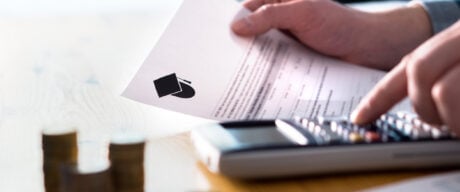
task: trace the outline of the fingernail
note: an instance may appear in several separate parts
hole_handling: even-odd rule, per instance
[[[237,33],[240,34],[246,34],[249,30],[250,32],[251,24],[248,18],[246,17],[243,18],[238,20],[232,23],[232,30]]]
[[[367,122],[364,121],[367,121],[365,115],[366,117],[366,108],[358,105],[359,106],[354,109],[350,116],[351,123],[352,122],[359,125]]]
[[[350,120],[355,123],[358,117],[358,112],[359,111],[355,110],[351,113],[350,118]]]

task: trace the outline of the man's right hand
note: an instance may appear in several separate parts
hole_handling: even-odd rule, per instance
[[[352,121],[357,124],[365,124],[373,121],[389,110],[394,105],[408,95],[414,110],[418,115],[422,121],[436,126],[445,125],[458,135],[460,135],[460,121],[459,117],[460,109],[460,89],[459,85],[460,79],[460,55],[457,53],[460,48],[460,20],[457,23],[448,28],[431,38],[405,57],[400,64],[385,76],[362,100],[351,117]]]
[[[399,62],[401,58],[431,36],[431,31],[428,17],[421,6],[409,6],[392,10],[376,13],[361,12],[341,5],[329,0],[248,0],[243,5],[254,12],[240,20],[233,23],[232,28],[235,33],[244,36],[253,36],[261,34],[273,28],[287,30],[294,35],[303,43],[321,53],[354,63],[374,68],[389,70]]]

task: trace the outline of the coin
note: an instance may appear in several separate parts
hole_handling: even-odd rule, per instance
[[[113,138],[109,146],[109,158],[111,162],[111,167],[114,184],[116,191],[125,191],[138,192],[144,191],[144,159],[145,139],[142,137],[130,135],[123,135],[120,137]]]
[[[62,163],[71,164],[76,164],[78,157],[77,138],[77,134],[75,130],[70,130],[70,132],[61,132],[55,133],[43,131],[42,136],[43,163],[44,180],[45,188],[47,192],[59,191],[60,175],[60,167]]]
[[[74,164],[62,164],[60,171],[61,181],[60,186],[61,192],[113,192],[114,190],[111,173],[110,166],[102,166],[95,169],[83,171]]]

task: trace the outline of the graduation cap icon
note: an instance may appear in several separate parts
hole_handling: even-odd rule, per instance
[[[195,95],[195,91],[194,90],[191,86],[191,82],[183,79],[178,78],[175,73],[174,73],[167,75],[153,81],[155,88],[157,93],[160,98],[169,95],[171,95],[182,98],[191,98]]]

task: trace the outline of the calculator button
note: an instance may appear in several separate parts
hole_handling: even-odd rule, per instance
[[[315,126],[316,128],[316,123],[312,121],[311,120],[308,124],[307,129],[309,132],[314,132]]]
[[[366,133],[367,132],[369,131],[364,128],[362,127],[361,126],[357,132],[362,136],[364,136]]]
[[[424,129],[413,129],[410,136],[412,140],[422,140],[431,139],[431,133],[423,130]]]
[[[295,116],[293,117],[294,121],[301,123],[305,118],[299,116]]]
[[[384,125],[385,124],[383,120],[379,119],[377,120],[376,120],[374,124],[377,128],[378,129],[382,129]]]
[[[302,127],[304,128],[308,128],[308,124],[311,122],[309,120],[305,120],[301,122]]]
[[[315,135],[311,135],[313,136],[315,140],[317,145],[322,145],[329,144],[329,140],[326,139],[328,138],[325,138],[322,136],[318,134],[313,134]]]
[[[422,122],[421,127],[423,130],[428,132],[431,131],[432,127],[428,124]]]
[[[328,142],[332,144],[336,144],[341,142],[342,141],[342,137],[341,133],[336,130],[334,131],[332,130],[332,126],[323,126],[322,129],[321,133],[323,137],[327,138]]]
[[[347,129],[343,129],[342,134],[341,135],[344,142],[348,142],[349,141],[349,137],[350,131]]]
[[[333,122],[331,122],[330,128],[332,132],[333,132],[337,133],[339,129],[342,129],[341,125],[335,121]]]
[[[380,120],[382,121],[386,121],[387,120],[387,116],[388,115],[384,114],[380,116]]]
[[[387,131],[383,133],[390,134],[389,137],[392,138],[396,139],[392,141],[408,140],[410,140],[409,139],[408,135],[404,133],[404,126],[400,127],[396,127],[398,126],[394,124],[387,124],[388,126]],[[389,139],[391,140],[393,139]]]
[[[400,131],[403,132],[404,132],[404,130],[405,122],[403,120],[397,119],[399,120],[395,120],[395,128]]]
[[[414,129],[414,127],[412,124],[406,123],[405,123],[403,127],[403,132],[404,134],[410,136]]]
[[[338,135],[342,135],[343,133],[344,128],[343,127],[341,124],[332,123],[330,127],[330,131],[335,134]]]
[[[431,130],[431,134],[434,139],[443,139],[450,138],[451,136],[450,132],[445,128],[443,128],[444,126],[442,127],[433,127]]]
[[[313,132],[312,133],[316,135],[319,135],[322,130],[322,127],[320,125],[316,125],[314,128]]]
[[[422,121],[420,119],[416,118],[415,117],[412,121],[412,123],[416,126],[421,126],[422,125]]]
[[[337,134],[333,134],[335,135],[330,135],[329,142],[331,144],[338,144],[343,142],[342,136]]]
[[[345,116],[320,116],[316,118],[316,119],[320,125],[330,125],[331,122],[348,122],[348,118]]]
[[[303,121],[302,120],[303,124],[301,124],[297,121],[294,120],[294,121],[298,127],[299,126],[303,135],[308,138],[308,142],[309,141],[314,141],[314,145],[322,145],[326,145],[332,143],[337,143],[342,139],[330,134],[331,131],[330,131],[329,127],[324,125],[320,125],[314,121],[307,120]],[[283,125],[282,123],[278,122],[277,126]],[[313,145],[311,142],[309,142],[309,145]],[[288,123],[291,124],[292,127],[292,123]]]
[[[342,143],[342,137],[339,135],[335,134],[331,134],[326,131],[327,130],[322,130],[319,135],[326,144],[337,144]]]
[[[392,116],[387,116],[386,121],[388,124],[395,124],[396,119]]]
[[[307,128],[310,121],[308,119],[304,118],[302,118],[299,123],[300,123],[303,128]]]
[[[381,138],[379,134],[375,132],[371,131],[367,131],[364,136],[366,142],[371,143],[377,142],[381,140]]]
[[[307,124],[308,126],[309,120],[306,118],[305,118],[298,116],[294,116],[293,120],[301,125],[302,125],[302,127],[306,128]]]
[[[433,128],[432,130],[431,128],[431,133],[434,139],[439,139],[441,136],[441,131],[435,128]]]
[[[353,132],[351,133],[350,133],[348,137],[350,142],[354,143],[358,143],[363,141],[364,139],[359,133]]]
[[[296,121],[290,120],[285,120],[277,119],[275,122],[276,125],[278,130],[279,131],[284,135],[293,141],[299,144],[304,145],[316,145],[318,144],[316,138],[302,127],[299,125],[301,124]]]
[[[381,126],[379,131],[383,132],[387,132],[390,131],[391,127],[389,124],[384,123],[382,127]]]
[[[406,119],[407,115],[407,113],[402,111],[398,111],[396,114],[396,116],[400,118],[401,119]]]
[[[447,126],[443,125],[444,126],[440,126],[439,129],[444,132],[450,132],[449,128]]]
[[[384,134],[385,135],[380,135],[381,141],[384,142],[388,142],[389,140],[389,139],[388,135]]]
[[[327,144],[335,144],[342,143],[342,136],[339,134],[332,132],[332,130],[327,126],[322,126],[317,125],[315,128],[314,132],[312,133],[316,140],[320,140],[319,141],[318,143]]]
[[[395,131],[393,130],[391,130],[385,133],[388,137],[388,141],[400,141],[407,140],[406,137],[404,137]]]
[[[407,113],[405,117],[406,121],[411,122],[412,122],[416,119],[418,119],[418,116],[415,114],[411,113]]]
[[[354,132],[359,132],[360,128],[358,125],[351,125],[350,127],[351,129],[350,130]]]
[[[397,118],[398,116],[399,118],[409,122],[413,121],[411,120],[417,117],[416,115],[410,112],[402,111],[398,111],[396,114]]]

